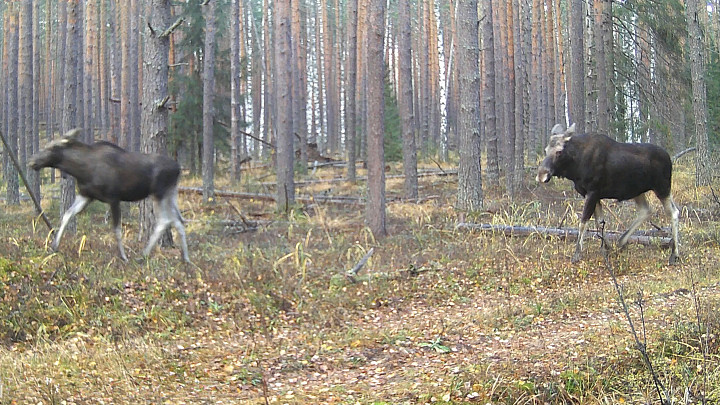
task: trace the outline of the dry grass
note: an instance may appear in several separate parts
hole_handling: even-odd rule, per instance
[[[80,217],[79,232],[64,239],[59,254],[46,253],[47,231],[35,223],[30,206],[6,207],[0,215],[0,339],[0,403],[312,403],[531,403],[564,402],[591,403],[650,402],[657,398],[631,338],[596,240],[589,240],[584,261],[570,265],[574,242],[536,235],[525,238],[455,230],[458,220],[504,224],[575,227],[582,202],[566,182],[556,181],[548,187],[531,184],[514,200],[488,190],[484,212],[459,212],[453,208],[456,185],[454,177],[421,178],[422,203],[393,201],[402,190],[401,180],[388,180],[389,237],[379,241],[365,228],[363,207],[315,204],[296,208],[287,218],[278,216],[269,202],[216,200],[215,204],[203,204],[197,196],[181,195],[194,267],[181,264],[177,248],[162,248],[145,264],[118,262],[104,207],[97,204]],[[720,398],[719,316],[720,290],[717,207],[707,190],[694,189],[691,168],[681,167],[675,172],[674,197],[682,209],[683,262],[674,268],[666,265],[667,252],[657,247],[632,246],[611,255],[627,298],[632,301],[631,314],[646,336],[649,353],[670,396],[677,401]],[[311,184],[297,194],[363,195],[363,183]],[[622,229],[635,213],[631,203],[609,203],[610,229]],[[131,258],[140,254],[134,205],[124,220],[126,247]],[[354,284],[343,276],[371,247],[376,251]],[[263,192],[256,179],[270,180],[262,170],[253,170],[236,190]],[[255,232],[246,232],[227,221],[238,221],[237,208],[249,219],[262,221]],[[307,179],[341,177],[341,169],[323,168]],[[653,223],[668,226],[655,200]],[[226,180],[219,179],[218,188],[232,188]],[[196,186],[199,181],[187,178],[184,185]],[[46,208],[52,215],[58,209],[51,203]]]

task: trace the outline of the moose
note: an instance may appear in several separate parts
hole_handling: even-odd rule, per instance
[[[647,143],[619,143],[604,135],[595,133],[575,134],[575,123],[564,131],[561,125],[557,124],[552,130],[548,146],[545,148],[546,156],[539,166],[536,179],[540,183],[548,183],[553,176],[570,179],[574,184],[574,189],[585,198],[579,229],[579,233],[572,262],[576,262],[580,260],[587,223],[593,214],[598,225],[605,222],[601,199],[615,199],[619,201],[633,199],[638,209],[638,215],[618,240],[618,247],[623,248],[630,237],[650,214],[651,210],[645,193],[652,190],[661,202],[666,214],[671,220],[672,244],[669,264],[675,264],[679,255],[679,245],[678,232],[679,212],[673,200],[671,192],[672,163],[669,154],[661,147]]]
[[[156,222],[154,230],[142,255],[147,258],[160,237],[171,223],[180,235],[183,260],[190,263],[183,220],[177,204],[177,185],[181,167],[177,162],[165,156],[154,154],[131,153],[112,143],[104,141],[87,144],[77,139],[81,131],[77,129],[72,129],[59,139],[52,141],[30,159],[29,166],[36,171],[46,167],[56,168],[76,178],[78,194],[70,208],[63,214],[62,221],[51,247],[55,252],[70,219],[81,212],[95,199],[110,204],[113,225],[121,259],[128,261],[122,242],[121,215],[120,201],[140,201],[152,195]]]

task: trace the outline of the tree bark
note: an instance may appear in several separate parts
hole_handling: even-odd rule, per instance
[[[383,47],[385,30],[385,0],[369,0],[367,42],[367,100],[368,142],[367,146],[368,176],[368,202],[366,214],[366,220],[371,231],[376,238],[381,238],[387,234],[386,225],[386,209],[384,159],[384,116],[385,112],[384,93],[385,64]]]
[[[705,78],[704,53],[703,41],[699,18],[701,4],[699,0],[686,0],[686,18],[688,26],[688,37],[691,69],[692,101],[695,122],[694,131],[697,149],[695,161],[696,175],[696,186],[708,186],[712,178],[712,172],[710,168],[708,145],[706,92]]]
[[[295,202],[295,192],[293,167],[294,163],[294,143],[292,105],[292,69],[291,10],[289,2],[278,1],[274,3],[275,51],[275,71],[276,139],[277,209],[281,212],[289,212]]]
[[[203,140],[202,145],[203,149],[202,153],[203,159],[202,167],[203,193],[203,198],[206,202],[210,202],[214,200],[214,163],[215,159],[214,136],[213,128],[215,115],[214,106],[215,78],[215,39],[216,31],[215,20],[216,4],[217,0],[211,0],[203,6],[203,12],[205,19],[205,34],[203,66]]]
[[[570,34],[571,61],[570,65],[571,73],[571,90],[569,95],[570,105],[570,122],[576,124],[576,132],[582,134],[585,130],[586,119],[585,112],[586,105],[585,100],[586,96],[585,91],[585,51],[584,42],[585,32],[584,27],[585,17],[583,0],[571,0],[570,5],[570,18],[571,36]]]
[[[403,168],[405,176],[404,187],[405,198],[417,198],[418,194],[417,161],[417,156],[415,136],[415,122],[413,106],[412,63],[411,47],[412,41],[411,32],[410,3],[402,0],[398,5],[398,26],[399,70],[398,75],[399,82],[398,105],[401,119],[403,162]]]
[[[6,21],[7,25],[5,29],[5,62],[6,66],[5,73],[7,101],[7,107],[6,116],[9,147],[16,155],[18,151],[18,123],[21,118],[18,113],[18,78],[19,30],[18,11],[15,4],[8,4],[6,10]],[[18,173],[11,160],[8,154],[3,154],[4,176],[6,183],[6,203],[12,205],[19,205],[19,188]]]
[[[481,171],[481,141],[479,128],[477,124],[480,120],[480,98],[479,91],[480,85],[479,68],[478,31],[478,7],[477,0],[463,0],[458,3],[458,26],[459,30],[457,51],[458,59],[460,94],[460,107],[458,124],[459,152],[460,156],[458,178],[458,205],[460,209],[469,210],[477,210],[483,207],[483,197]]]
[[[607,41],[611,34],[610,31],[612,26],[611,21],[611,0],[595,0],[595,47],[597,79],[597,131],[609,135],[610,125],[610,110],[608,78],[610,73],[608,65],[608,59],[607,55],[612,52],[612,48],[606,50],[606,46],[611,46],[611,42]]]
[[[67,0],[66,42],[64,66],[65,70],[63,119],[63,127],[66,131],[74,128],[77,124],[77,113],[78,109],[77,102],[79,54],[80,56],[79,39],[80,33],[77,26],[80,6],[78,0]],[[63,173],[61,184],[61,213],[64,213],[72,204],[75,198],[75,179],[71,176]],[[68,224],[66,229],[70,232],[75,232],[77,227],[76,217],[74,217]]]
[[[121,46],[120,93],[120,133],[118,137],[119,145],[124,148],[131,149],[132,145],[132,124],[131,88],[132,84],[131,65],[131,55],[130,21],[131,17],[130,12],[130,8],[127,3],[119,5],[118,10],[120,14],[120,38]]]
[[[483,84],[484,104],[484,111],[485,137],[487,153],[487,178],[492,188],[499,188],[498,144],[499,130],[497,125],[496,94],[496,65],[494,29],[493,18],[493,1],[483,1],[483,51],[485,79]]]
[[[304,14],[305,0],[292,0],[291,20],[292,44],[292,85],[293,91],[292,98],[293,126],[294,142],[297,142],[300,161],[299,172],[306,175],[307,171],[308,150],[307,111],[306,83],[307,85],[306,62],[306,47],[307,38],[305,32]]]
[[[230,175],[231,181],[235,184],[240,183],[240,170],[238,145],[240,138],[241,104],[240,81],[240,50],[241,0],[231,0],[231,11],[230,27],[231,35],[231,54],[230,52],[231,76],[230,80],[231,88],[231,104],[230,108],[231,116],[230,140],[231,144],[231,171]]]
[[[171,7],[170,0],[145,0],[145,8],[146,23],[144,29],[143,86],[141,124],[142,142],[142,152],[150,154],[167,154],[168,112],[169,88],[168,90],[170,36],[164,34],[171,25]],[[150,237],[155,224],[154,207],[150,199],[144,199],[140,205],[140,229],[139,238],[145,240]],[[172,241],[169,228],[160,244],[167,244]]]
[[[358,0],[349,0],[347,7],[347,19],[348,23],[347,34],[347,58],[346,73],[347,77],[346,82],[346,98],[347,102],[346,111],[346,152],[348,165],[347,172],[348,181],[352,182],[356,181],[357,139],[357,118],[356,114],[357,110],[356,103],[357,68],[358,30]]]

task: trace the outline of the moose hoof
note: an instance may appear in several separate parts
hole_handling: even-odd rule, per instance
[[[672,266],[673,265],[677,264],[678,260],[678,258],[674,251],[670,256],[668,262],[668,264]]]

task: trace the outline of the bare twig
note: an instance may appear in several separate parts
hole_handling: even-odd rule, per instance
[[[707,370],[709,351],[708,340],[711,335],[711,331],[709,330],[710,324],[706,323],[707,330],[703,334],[702,327],[702,317],[700,311],[700,305],[696,282],[694,278],[694,274],[692,268],[688,269],[691,285],[691,292],[695,311],[696,323],[697,321],[698,338],[703,358],[703,369]],[[702,404],[706,404],[707,402],[706,394],[708,385],[708,373],[703,371],[703,385]]]
[[[10,148],[2,131],[0,131],[0,138],[7,153],[9,157],[10,157],[24,184],[28,193],[30,196],[35,206],[36,210],[39,214],[49,229],[52,230],[52,226],[49,220],[45,214],[43,210],[37,197],[31,189],[26,177],[23,169],[20,165],[13,149]]]
[[[636,347],[640,353],[646,366],[652,377],[654,385],[658,394],[661,404],[666,405],[671,404],[665,397],[665,388],[654,369],[653,365],[648,355],[646,343],[641,342],[629,311],[628,305],[625,300],[624,292],[616,277],[615,271],[609,255],[609,250],[603,250],[603,254],[606,267],[610,275],[616,290],[620,304],[628,322],[631,334],[634,339]],[[601,236],[604,240],[604,229],[601,227]]]

